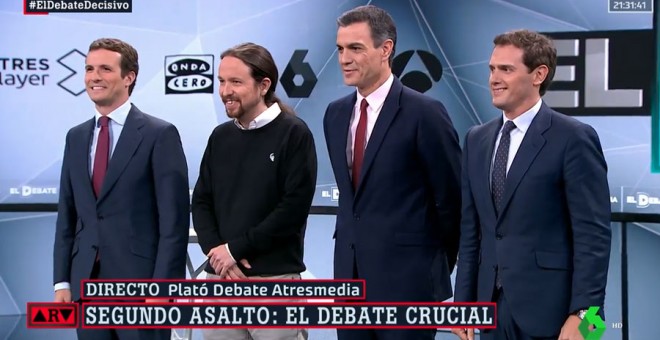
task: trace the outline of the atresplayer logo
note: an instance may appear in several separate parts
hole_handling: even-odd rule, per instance
[[[601,317],[597,313],[600,307],[592,306],[587,311],[584,318],[578,327],[581,333],[585,340],[599,340],[604,332],[606,328],[605,324]],[[590,331],[589,327],[593,324],[594,329]]]

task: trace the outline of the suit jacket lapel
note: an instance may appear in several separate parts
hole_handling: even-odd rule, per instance
[[[72,168],[76,173],[76,178],[81,178],[84,189],[85,198],[93,202],[96,200],[93,190],[90,167],[90,148],[94,130],[95,118],[93,118],[86,122],[82,133],[75,137],[75,141],[72,145],[72,151],[71,164]]]
[[[551,121],[551,116],[546,105],[542,104],[541,108],[532,122],[518,150],[506,177],[505,188],[504,194],[502,200],[502,210],[500,216],[504,215],[509,202],[521,180],[544,145],[546,141],[542,134],[550,127]]]
[[[482,160],[481,168],[482,173],[479,177],[480,182],[476,184],[476,188],[485,188],[485,192],[484,194],[487,218],[493,221],[497,219],[491,192],[491,168],[496,138],[502,127],[502,118],[498,116],[498,118],[488,123],[487,124],[485,132],[480,142],[480,147],[483,152],[484,156]]]
[[[399,110],[399,101],[403,87],[401,82],[395,77],[392,85],[377,119],[372,132],[368,140],[361,171],[359,184],[357,190],[356,195],[359,193],[365,181],[367,175],[383,140],[384,139],[391,124]]]
[[[347,158],[348,136],[350,129],[350,121],[354,105],[355,105],[356,97],[355,95],[341,102],[335,116],[335,120],[330,122],[331,125],[327,127],[331,133],[336,135],[336,142],[332,144],[332,148],[333,158],[337,160],[338,164],[336,181],[340,188],[347,188],[350,192],[350,196],[352,197],[354,193],[351,179],[349,174]],[[349,193],[345,193],[344,197],[349,196]]]
[[[118,179],[137,149],[141,142],[143,137],[139,130],[144,124],[144,115],[136,107],[132,105],[123,128],[115,149],[112,154],[111,158],[108,165],[108,169],[102,187],[101,193],[98,198],[97,205],[106,196]]]

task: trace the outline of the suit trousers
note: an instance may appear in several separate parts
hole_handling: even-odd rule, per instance
[[[385,330],[367,329],[353,330],[355,329],[337,329],[337,339],[340,340],[413,340],[417,339],[422,340],[434,340],[436,333],[436,329],[410,330],[403,330],[389,329]],[[353,278],[358,280],[359,276],[357,267],[357,263],[354,262],[353,267]]]
[[[553,337],[533,337],[525,333],[519,328],[514,319],[502,288],[496,290],[494,299],[497,305],[497,322],[496,329],[490,329],[481,332],[480,340],[557,340],[560,334]]]

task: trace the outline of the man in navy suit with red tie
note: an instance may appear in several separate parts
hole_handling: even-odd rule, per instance
[[[185,279],[185,262],[189,228],[189,193],[186,161],[177,129],[171,124],[142,112],[128,100],[138,75],[138,53],[131,45],[117,39],[98,39],[91,44],[86,60],[85,73],[86,90],[96,109],[95,117],[71,129],[67,135],[61,175],[60,194],[54,249],[55,302],[80,301],[81,279]],[[169,339],[171,331],[167,330],[78,330],[78,339]]]
[[[345,13],[338,20],[337,44],[339,59],[345,84],[356,87],[356,92],[330,103],[324,116],[324,130],[331,163],[340,193],[335,235],[334,269],[335,279],[361,278],[366,280],[366,301],[442,301],[452,296],[450,274],[456,261],[460,212],[460,146],[450,118],[442,103],[404,86],[391,72],[396,40],[396,27],[389,14],[376,6],[361,6]],[[435,330],[339,330],[338,339],[434,339]]]
[[[498,35],[494,40],[495,45],[490,61],[490,83],[493,105],[502,111],[501,115],[486,124],[472,128],[465,137],[463,152],[462,194],[463,200],[460,245],[455,292],[455,300],[465,302],[497,302],[497,329],[482,332],[481,339],[583,339],[577,327],[591,305],[603,309],[611,243],[609,190],[607,179],[607,167],[597,133],[588,125],[550,109],[541,98],[552,80],[556,65],[556,51],[549,38],[535,32],[520,30]],[[465,340],[474,338],[474,330],[454,329],[454,333]]]

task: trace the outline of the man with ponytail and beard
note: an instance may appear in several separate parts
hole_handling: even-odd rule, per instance
[[[199,176],[192,198],[192,213],[194,226],[202,250],[210,259],[205,269],[208,279],[232,280],[247,279],[300,279],[300,273],[306,269],[303,260],[303,247],[306,222],[316,185],[317,161],[313,136],[307,125],[276,97],[275,90],[278,79],[278,70],[270,53],[264,47],[251,43],[243,43],[221,53],[218,73],[220,97],[225,106],[227,115],[231,120],[216,127],[210,137],[201,162]],[[209,329],[204,332],[204,339],[307,339],[307,331],[303,329]]]

